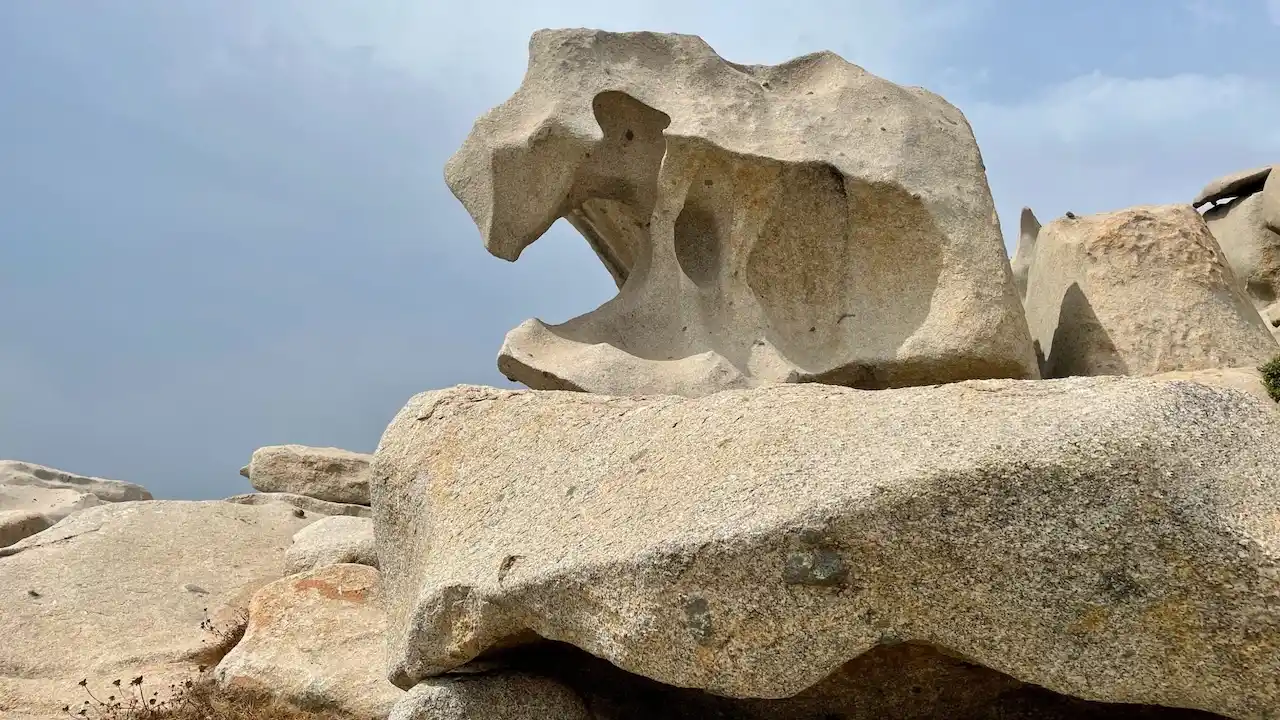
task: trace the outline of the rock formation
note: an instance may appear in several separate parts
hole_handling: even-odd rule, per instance
[[[152,499],[151,494],[143,487],[122,481],[82,476],[35,464],[10,460],[0,460],[0,549],[47,528],[76,511],[106,503]]]
[[[378,570],[361,565],[337,564],[283,578],[263,588],[252,597],[245,636],[217,666],[215,673],[219,683],[285,698],[300,706],[341,711],[354,720],[384,720],[404,692],[389,683],[381,671],[384,640],[385,614],[381,599]]]
[[[293,544],[285,554],[285,575],[291,575],[330,565],[349,563],[377,567],[372,521],[368,518],[344,516],[334,516],[323,518],[299,531],[293,539]]]
[[[920,642],[1017,679],[1077,698],[1198,709],[1237,718],[1261,718],[1280,705],[1280,482],[1270,440],[1280,436],[1280,415],[1247,394],[1192,383],[1123,378],[1075,378],[1053,382],[979,381],[928,388],[868,392],[813,384],[730,391],[695,400],[460,388],[417,395],[392,421],[375,455],[372,490],[377,547],[388,611],[390,677],[403,688],[459,667],[510,639],[533,636],[570,643],[627,671],[667,684],[741,698],[786,698],[813,686],[849,661],[885,644]]]
[[[195,675],[200,665],[214,664],[228,648],[219,648],[200,627],[206,618],[234,633],[238,608],[246,607],[254,590],[280,577],[284,553],[293,535],[310,521],[298,518],[282,504],[254,507],[218,502],[151,501],[101,505],[75,513],[52,528],[0,550],[0,716],[7,720],[42,720],[63,715],[60,706],[85,700],[76,683],[85,678],[97,689],[110,688],[112,680],[143,675],[148,693]]]
[[[1196,207],[1210,203],[1203,216],[1237,278],[1242,284],[1253,304],[1266,320],[1272,333],[1280,333],[1280,306],[1276,303],[1280,294],[1280,173],[1274,173],[1271,166],[1239,173],[1216,180],[1204,188],[1192,202]]]
[[[531,319],[507,334],[498,365],[507,376],[534,388],[698,396],[726,388],[805,380],[874,389],[993,377],[1033,378],[1036,368],[976,141],[962,113],[940,97],[920,88],[898,86],[826,52],[808,55],[778,66],[743,66],[725,61],[696,36],[558,29],[533,35],[528,70],[516,95],[481,118],[446,168],[446,182],[477,222],[489,253],[513,261],[560,217],[581,231],[618,283],[620,294],[596,310],[555,327]]]
[[[328,502],[369,505],[368,468],[372,456],[335,448],[320,448],[297,445],[281,445],[260,448],[253,453],[250,463],[241,469],[241,475],[247,478],[255,489],[267,493],[283,492],[307,496]]]
[[[345,503],[334,503],[316,499],[312,497],[290,493],[273,492],[271,493],[248,493],[231,496],[224,499],[225,502],[250,505],[259,505],[274,504],[291,506],[303,512],[329,516],[371,517],[371,510],[370,506]]]
[[[1280,353],[1280,348],[1248,300],[1203,219],[1188,205],[1138,207],[1090,216],[1055,220],[1021,243],[1016,257],[1026,270],[1025,313],[1042,362],[1041,375],[1052,378],[1076,375],[1148,375],[1160,372],[1255,366]]]

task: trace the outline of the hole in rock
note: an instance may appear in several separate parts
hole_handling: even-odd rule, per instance
[[[1212,720],[1220,716],[1198,711],[1150,706],[1091,702],[1058,694],[942,652],[926,645],[911,643],[879,646],[842,666],[829,677],[793,697],[781,699],[744,699],[723,697],[699,690],[666,685],[622,670],[571,645],[546,640],[486,654],[488,663],[501,669],[486,672],[520,671],[555,679],[580,695],[594,720],[833,720],[920,720],[943,717],[952,720],[1112,720]]]

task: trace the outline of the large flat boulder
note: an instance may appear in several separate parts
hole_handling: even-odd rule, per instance
[[[531,37],[528,72],[516,94],[478,120],[468,138],[446,166],[446,182],[477,223],[488,252],[511,261],[563,217],[585,237],[617,282],[620,294],[597,309],[557,326],[531,319],[508,333],[498,357],[499,370],[530,387],[620,394],[663,393],[698,396],[726,388],[809,381],[878,388],[993,377],[1035,377],[1037,371],[978,147],[964,114],[937,94],[888,82],[826,51],[773,66],[731,64],[696,36],[575,30],[541,30]]]
[[[105,696],[112,680],[145,676],[148,691],[195,673],[199,665],[214,665],[226,649],[219,644],[236,633],[236,609],[246,607],[254,590],[280,577],[284,554],[294,534],[310,521],[297,518],[286,505],[249,506],[220,502],[142,501],[92,507],[68,517],[54,527],[0,550],[0,668],[0,718],[42,718],[62,716],[61,705],[86,700],[76,682],[87,678],[91,689]],[[201,628],[207,619],[213,623],[213,633]]]
[[[1039,229],[1027,270],[1026,316],[1044,363],[1040,369],[1045,378],[1079,375],[1149,375],[1161,372],[1256,366],[1280,353],[1280,348],[1237,279],[1204,220],[1190,205],[1144,206],[1083,217],[1063,217]]]
[[[0,460],[0,547],[5,547],[51,526],[76,511],[110,502],[150,500],[152,496],[145,488],[128,482],[79,475],[31,463],[12,460]]]
[[[314,447],[292,444],[259,448],[253,454],[249,463],[241,471],[255,489],[267,493],[291,493],[310,497],[327,502],[365,505],[369,505],[368,476],[370,455],[329,447]]]
[[[382,438],[373,466],[374,523],[388,612],[390,678],[402,688],[463,665],[488,649],[528,634],[572,644],[633,673],[665,683],[734,697],[785,698],[814,686],[847,662],[881,646],[909,641],[937,648],[1013,678],[1081,699],[1199,709],[1237,718],[1261,718],[1280,704],[1280,470],[1272,458],[1280,421],[1274,410],[1242,393],[1194,383],[1126,378],[1075,378],[1057,381],[976,381],[936,387],[871,392],[810,384],[724,392],[698,399],[507,391],[469,386],[418,395],[401,410]]]
[[[145,488],[137,484],[116,480],[80,475],[32,463],[13,460],[0,460],[0,485],[15,486],[28,486],[52,489],[66,489],[94,495],[101,501],[106,503],[147,500],[153,499],[151,493]]]
[[[372,521],[368,517],[332,516],[322,518],[298,532],[285,556],[285,566],[284,571],[286,575],[304,572],[329,565],[348,563],[378,567]]]
[[[378,570],[361,565],[337,564],[283,578],[259,590],[253,597],[244,638],[219,662],[214,676],[225,687],[269,695],[300,708],[335,710],[357,720],[384,720],[404,692],[387,681],[383,667],[385,621]]]

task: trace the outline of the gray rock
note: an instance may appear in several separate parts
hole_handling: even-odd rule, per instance
[[[403,688],[462,665],[504,640],[528,634],[571,643],[626,670],[665,683],[741,698],[790,698],[877,646],[907,641],[942,648],[1002,674],[1080,699],[1193,708],[1237,718],[1260,718],[1280,705],[1280,471],[1273,458],[1280,416],[1245,393],[1186,382],[1122,378],[1075,378],[1057,381],[975,381],[937,387],[870,392],[810,384],[724,392],[694,400],[669,397],[616,398],[577,393],[515,392],[468,386],[418,395],[395,417],[375,453],[372,484],[378,552],[388,606],[390,678]]]
[[[1206,203],[1254,194],[1261,189],[1272,171],[1272,165],[1238,172],[1216,179],[1204,187],[1193,199],[1191,205],[1198,207]]]
[[[1026,317],[1044,362],[1040,372],[1045,378],[1078,375],[1149,375],[1161,372],[1256,366],[1280,353],[1280,347],[1249,300],[1203,219],[1188,205],[1138,207],[1046,224],[1038,233],[1027,274]]]
[[[348,563],[378,567],[372,520],[364,517],[332,516],[323,518],[299,531],[285,556],[285,575],[291,575],[330,565]]]
[[[369,506],[345,503],[330,502],[306,496],[281,492],[271,492],[269,493],[249,493],[236,495],[223,499],[224,502],[249,505],[282,504],[289,505],[303,512],[329,516],[371,517],[372,512]]]
[[[255,489],[270,493],[293,493],[329,502],[369,505],[368,470],[371,455],[334,448],[322,448],[297,445],[280,445],[260,448],[253,453],[249,464],[240,470],[240,474],[248,478]]]
[[[122,481],[79,475],[31,463],[13,460],[0,460],[0,485],[40,487],[50,489],[68,489],[95,495],[100,501],[108,503],[131,501],[153,500],[151,493],[142,486]]]
[[[1028,275],[1035,252],[1035,247],[1041,226],[1030,207],[1023,207],[1020,216],[1020,228],[1019,239],[1011,265],[1015,286],[1020,298],[1025,299],[1027,286]]]
[[[404,692],[389,683],[382,672],[385,624],[378,570],[361,565],[339,564],[280,579],[260,589],[250,602],[248,623],[243,639],[219,662],[214,675],[218,683],[230,688],[250,689],[303,708],[321,708],[343,713],[354,720],[384,720]]]
[[[726,388],[808,381],[875,388],[993,377],[1035,377],[1037,370],[977,144],[963,113],[940,97],[921,88],[897,86],[827,52],[807,55],[777,66],[730,64],[696,36],[549,29],[532,35],[528,72],[514,96],[481,118],[446,167],[446,181],[477,223],[489,253],[513,261],[561,217],[584,236],[618,283],[620,294],[598,309],[557,326],[529,319],[507,335],[497,362],[504,375],[534,388],[698,396]]]

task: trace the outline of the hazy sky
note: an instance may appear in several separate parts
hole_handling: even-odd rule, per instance
[[[606,271],[573,230],[558,226],[513,265],[486,255],[474,224],[443,183],[442,168],[477,116],[515,91],[525,67],[528,36],[542,26],[698,33],[729,60],[755,65],[827,48],[893,81],[929,87],[961,108],[975,127],[1007,239],[1013,240],[1019,207],[1029,203],[1045,222],[1067,210],[1085,213],[1144,203],[1185,202],[1210,178],[1280,160],[1280,0],[830,0],[610,3],[583,0],[462,2],[370,0],[10,0],[0,3],[0,455],[145,484],[160,498],[213,498],[249,490],[237,471],[257,446],[293,442],[372,451],[386,423],[413,392],[464,382],[507,385],[493,362],[504,333],[529,316],[556,323],[596,307],[615,291]]]

